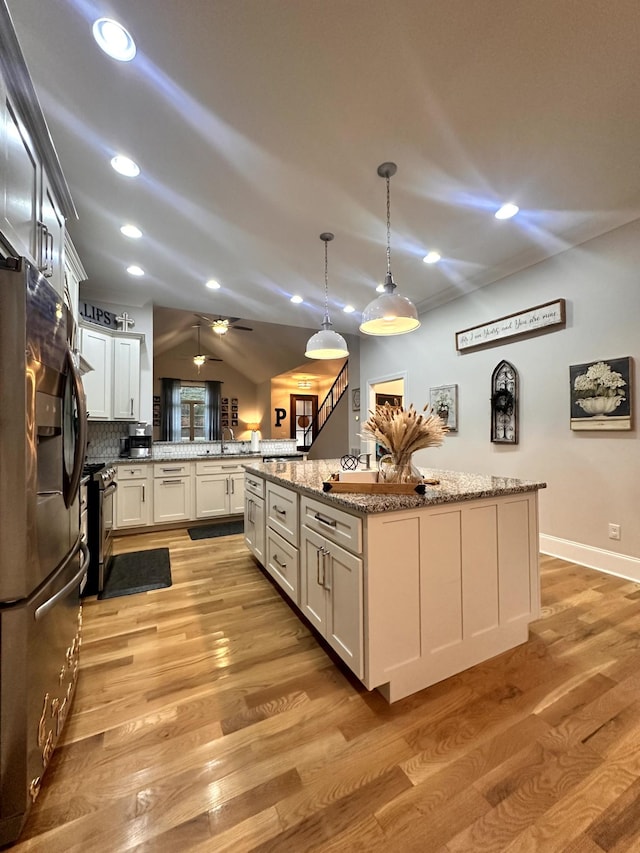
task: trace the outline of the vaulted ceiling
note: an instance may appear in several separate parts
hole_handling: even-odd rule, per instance
[[[399,169],[391,181],[392,268],[400,291],[425,311],[640,216],[640,4],[635,0],[384,0],[109,0],[7,0],[80,218],[68,228],[89,276],[82,297],[130,306],[152,303],[165,308],[317,329],[322,318],[324,294],[323,230],[336,233],[329,247],[329,306],[336,330],[356,334],[360,314],[386,271],[386,186],[375,170],[384,160],[396,161]],[[103,15],[119,20],[136,40],[135,60],[120,64],[99,50],[91,35],[92,21]],[[122,178],[108,164],[117,152],[132,157],[142,169],[138,179]],[[508,199],[519,205],[521,214],[509,221],[497,221],[492,213]],[[144,232],[137,242],[122,236],[118,228],[129,221]],[[430,248],[441,252],[441,263],[428,266],[421,261]],[[125,269],[138,264],[146,275],[133,279]],[[212,277],[222,285],[218,291],[203,286]],[[357,310],[349,316],[341,310],[348,302]],[[298,306],[289,301],[294,293],[304,298]]]

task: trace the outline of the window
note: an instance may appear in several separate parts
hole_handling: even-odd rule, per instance
[[[204,440],[205,436],[204,426],[205,408],[205,390],[204,385],[188,385],[182,384],[180,390],[181,418],[181,441]]]

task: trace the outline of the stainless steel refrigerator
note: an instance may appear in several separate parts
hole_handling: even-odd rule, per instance
[[[84,393],[72,350],[74,327],[72,315],[46,279],[24,259],[0,259],[0,846],[17,840],[69,712],[77,679],[81,620],[80,585],[87,569],[88,553],[80,532],[79,487],[86,450],[87,421]]]

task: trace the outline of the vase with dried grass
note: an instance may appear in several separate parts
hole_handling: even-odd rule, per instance
[[[415,451],[429,447],[441,445],[448,429],[440,417],[436,416],[428,403],[424,408],[422,413],[418,413],[412,404],[407,409],[386,404],[376,406],[375,411],[370,411],[368,420],[363,424],[363,432],[374,438],[376,442],[388,450],[393,462],[384,468],[384,478],[386,482],[397,483],[421,482],[422,476],[412,461],[412,456]]]

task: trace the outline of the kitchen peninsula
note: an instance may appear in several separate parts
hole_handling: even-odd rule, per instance
[[[310,623],[369,690],[376,688],[391,703],[528,640],[528,624],[539,616],[538,525],[537,492],[547,484],[509,478],[422,469],[425,478],[440,480],[437,485],[427,486],[424,494],[325,493],[322,484],[341,468],[338,460],[245,464],[245,541],[257,560]]]

